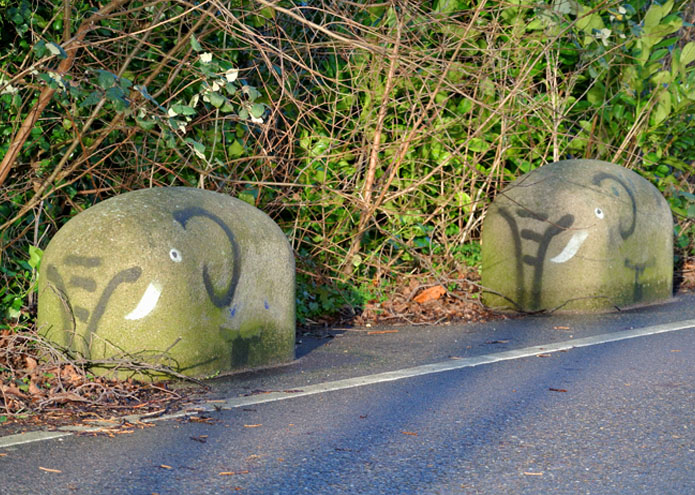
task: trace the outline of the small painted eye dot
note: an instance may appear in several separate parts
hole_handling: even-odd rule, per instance
[[[175,262],[178,263],[182,261],[182,257],[180,252],[176,249],[171,249],[169,253],[170,258]]]
[[[604,213],[601,208],[596,208],[595,210],[595,214],[597,218],[602,219],[604,218]]]

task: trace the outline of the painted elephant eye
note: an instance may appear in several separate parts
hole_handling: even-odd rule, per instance
[[[604,218],[604,213],[601,208],[596,208],[594,212],[597,218],[602,219]]]
[[[172,248],[169,253],[170,258],[175,262],[178,263],[182,261],[182,257],[180,252],[176,249]]]

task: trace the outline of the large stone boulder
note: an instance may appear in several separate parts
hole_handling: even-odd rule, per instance
[[[501,192],[490,206],[483,225],[482,240],[482,284],[487,290],[483,295],[483,302],[490,307],[530,312],[547,310],[600,311],[652,303],[670,298],[672,294],[673,259],[673,219],[668,204],[656,188],[636,173],[614,164],[593,160],[566,160],[544,166],[520,177]]]
[[[266,214],[244,202],[222,194],[197,189],[173,187],[139,190],[106,200],[77,215],[58,231],[45,250],[39,276],[38,329],[51,340],[92,360],[123,358],[171,366],[185,375],[201,377],[236,369],[262,366],[290,361],[294,358],[295,324],[295,276],[293,252],[283,232]]]

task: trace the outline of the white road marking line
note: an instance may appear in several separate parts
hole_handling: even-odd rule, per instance
[[[534,346],[508,351],[465,358],[456,359],[376,374],[300,387],[296,391],[280,392],[243,397],[234,397],[222,402],[201,405],[175,413],[154,418],[141,418],[145,422],[164,421],[219,410],[227,410],[254,405],[370,385],[456,370],[504,361],[519,359],[568,350],[575,348],[587,347],[652,335],[690,329],[695,329],[695,319],[681,321],[597,335],[554,343]],[[38,431],[0,437],[0,449],[35,442],[70,436],[75,433],[67,430],[48,432]],[[84,431],[97,431],[100,427],[96,427]]]
[[[0,448],[9,447],[46,440],[54,439],[73,435],[69,432],[43,431],[33,431],[24,433],[0,437]]]
[[[695,327],[695,319],[597,335],[555,343],[534,346],[508,351],[465,358],[456,359],[376,374],[300,387],[296,391],[288,392],[272,392],[267,394],[243,397],[234,397],[207,410],[223,409],[224,410],[318,394],[416,377],[426,375],[456,370],[504,361],[518,359],[568,350],[575,348],[586,347],[646,336],[688,329]]]

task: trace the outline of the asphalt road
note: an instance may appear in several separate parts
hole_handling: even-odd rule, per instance
[[[305,338],[297,351],[302,357],[290,366],[215,380],[197,415],[168,419],[115,437],[78,435],[19,444],[0,439],[0,494],[215,494],[219,493],[408,494],[695,494],[695,320],[669,332],[670,322],[695,319],[695,296],[683,294],[668,304],[608,315],[535,317],[461,326],[336,330],[332,339]],[[640,337],[630,330],[647,328]]]

